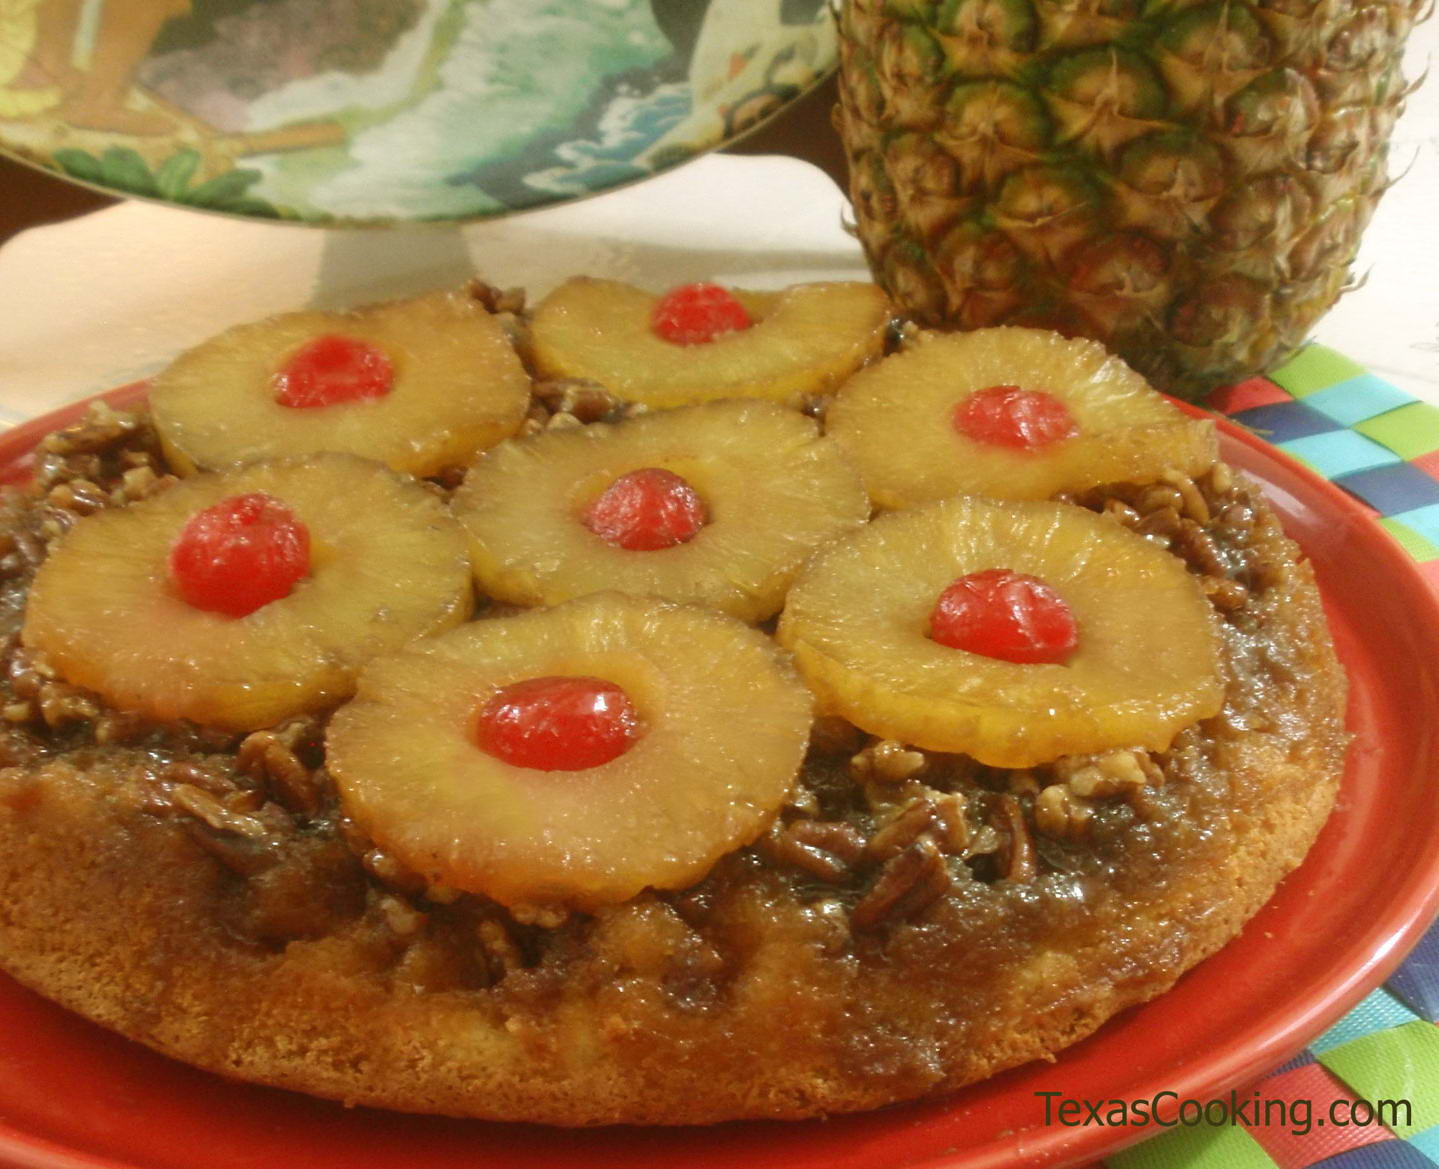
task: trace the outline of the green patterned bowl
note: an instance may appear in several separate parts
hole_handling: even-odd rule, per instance
[[[485,218],[570,200],[644,178],[734,139],[821,80],[836,61],[835,34],[825,0],[98,0],[0,0],[0,151],[107,191],[235,214],[337,226]]]

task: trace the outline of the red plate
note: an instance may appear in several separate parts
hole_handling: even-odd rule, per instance
[[[1041,1091],[1087,1098],[1147,1098],[1166,1090],[1188,1098],[1226,1091],[1271,1070],[1346,1011],[1391,971],[1439,907],[1439,803],[1434,792],[1439,746],[1427,724],[1439,693],[1439,603],[1404,554],[1351,498],[1237,428],[1223,423],[1225,458],[1257,478],[1317,568],[1337,643],[1352,680],[1351,726],[1357,736],[1338,807],[1311,857],[1237,940],[1157,1001],[1125,1013],[1051,1065],[1027,1066],[940,1101],[810,1124],[746,1123],[703,1129],[614,1129],[583,1132],[386,1114],[235,1083],[183,1066],[92,1026],[0,977],[0,1163],[34,1169],[269,1169],[296,1164],[318,1169],[622,1166],[626,1169],[756,1169],[897,1169],[921,1166],[966,1169],[1068,1163],[1100,1155],[1145,1134],[1105,1128],[1045,1127]],[[38,437],[80,412],[78,407],[21,427],[0,439],[0,478],[16,479]]]

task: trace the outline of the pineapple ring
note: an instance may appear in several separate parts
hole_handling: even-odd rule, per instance
[[[1220,710],[1224,695],[1217,620],[1198,583],[1175,557],[1117,524],[1082,508],[1050,502],[1003,502],[963,496],[881,518],[817,555],[790,592],[777,634],[822,702],[867,732],[930,750],[967,754],[990,766],[1022,769],[1061,757],[1135,746],[1162,752],[1181,729]],[[1038,577],[1057,591],[1072,611],[1079,630],[1078,649],[1062,664],[1015,664],[943,646],[927,637],[930,613],[939,594],[960,575],[1001,567]]]
[[[31,589],[22,636],[25,644],[44,653],[68,682],[98,692],[115,706],[161,720],[186,719],[231,730],[254,730],[348,698],[361,663],[412,639],[456,625],[472,611],[472,588],[463,532],[429,490],[370,461],[336,453],[195,476],[121,510],[99,512],[76,523],[41,566]],[[225,498],[251,492],[265,492],[283,501],[310,531],[311,571],[288,595],[238,618],[187,605],[169,579],[169,551],[193,514]]]
[[[805,395],[828,392],[881,351],[892,310],[883,293],[875,285],[855,282],[801,284],[774,293],[733,291],[755,322],[750,328],[725,334],[705,344],[686,346],[670,343],[654,333],[650,324],[658,296],[616,281],[576,277],[559,286],[536,307],[531,323],[532,358],[541,376],[597,381],[618,398],[662,409],[724,398],[757,397],[798,405]]]
[[[262,459],[338,451],[371,458],[413,475],[432,475],[447,466],[467,463],[478,453],[519,429],[529,405],[531,383],[499,323],[474,299],[462,293],[442,292],[342,313],[294,312],[235,327],[184,353],[153,381],[149,402],[167,461],[181,475]],[[289,358],[318,337],[336,333],[372,344],[388,358],[394,369],[393,386],[383,396],[317,408],[290,408],[276,401],[274,379]]]
[[[333,716],[327,735],[327,759],[346,809],[379,845],[425,878],[503,902],[593,906],[626,901],[647,887],[682,888],[700,879],[721,856],[755,840],[776,814],[804,759],[813,700],[783,654],[762,634],[713,611],[603,592],[548,610],[478,621],[372,662],[361,674],[357,697]],[[486,701],[505,685],[548,675],[595,676],[621,685],[639,712],[644,733],[618,758],[581,772],[543,772],[506,764],[475,746],[475,719]]]
[[[706,603],[747,621],[761,621],[777,612],[796,573],[815,548],[865,523],[871,510],[858,476],[835,444],[819,435],[816,422],[804,415],[769,402],[735,399],[635,417],[622,423],[547,431],[495,447],[474,465],[451,505],[470,534],[476,575],[482,590],[501,601],[528,606],[557,603],[601,589]],[[622,475],[651,466],[682,474],[708,507],[710,521],[689,540],[659,551],[630,551],[608,543],[579,522],[587,506]]]
[[[849,452],[861,470],[873,501],[882,508],[900,509],[964,493],[1000,498],[1037,499],[1117,482],[1152,482],[1171,469],[1192,476],[1205,472],[1219,458],[1213,423],[1191,420],[1153,390],[1143,378],[1093,340],[1069,339],[1045,330],[1007,326],[953,334],[922,334],[917,342],[856,375],[839,392],[826,414],[826,430]],[[971,394],[990,387],[1016,383],[1023,389],[1047,392],[1068,407],[1079,433],[1032,452],[977,441],[958,432],[953,424],[954,408]]]

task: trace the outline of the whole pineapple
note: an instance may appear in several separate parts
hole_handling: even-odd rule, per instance
[[[1218,0],[845,0],[841,18],[843,54],[838,124],[846,144],[859,234],[877,278],[901,307],[926,324],[971,328],[1000,323],[1040,325],[1098,338],[1161,388],[1190,398],[1270,367],[1296,347],[1345,287],[1361,233],[1386,185],[1387,139],[1406,92],[1397,65],[1405,38],[1422,4],[1415,0]]]

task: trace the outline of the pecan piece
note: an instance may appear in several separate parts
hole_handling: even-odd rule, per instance
[[[233,810],[201,788],[181,783],[169,791],[169,806],[186,817],[181,824],[193,841],[222,864],[243,876],[253,876],[278,862],[280,845],[260,818],[244,812]]]
[[[1053,768],[1056,778],[1076,795],[1082,797],[1102,797],[1114,795],[1131,788],[1163,784],[1163,773],[1145,750],[1135,749],[1120,749],[1089,755],[1066,756],[1056,761]]]
[[[848,864],[857,863],[865,849],[865,842],[861,833],[852,825],[838,821],[800,820],[791,824],[788,830],[790,835],[801,842],[824,850],[837,856]]]
[[[918,915],[947,893],[954,881],[935,842],[927,837],[923,837],[885,863],[877,879],[851,912],[851,924],[856,929],[871,929],[888,920],[901,920]]]
[[[1173,534],[1173,548],[1194,568],[1204,575],[1222,577],[1227,575],[1228,569],[1212,538],[1206,530],[1193,520],[1185,518],[1179,521],[1177,529]]]
[[[477,278],[470,281],[466,288],[467,294],[482,305],[485,310],[491,314],[504,313],[519,315],[525,310],[526,292],[522,287],[503,289]]]
[[[524,964],[523,954],[510,932],[502,922],[495,918],[484,918],[477,925],[477,936],[483,960],[492,982],[498,982],[510,973],[523,968]]]
[[[1002,878],[1018,882],[1028,882],[1034,880],[1038,872],[1037,858],[1033,842],[1020,803],[1013,795],[1006,793],[999,797],[998,814],[1001,846],[998,857]]]
[[[320,769],[307,767],[295,752],[295,745],[314,730],[307,722],[299,721],[291,723],[277,731],[257,731],[246,736],[239,746],[236,756],[236,768],[242,774],[264,783],[278,802],[292,812],[306,816],[315,816],[323,807],[329,787]]]
[[[587,379],[572,378],[541,381],[534,386],[534,397],[553,413],[570,415],[579,422],[587,423],[614,418],[623,412],[623,404],[603,386]]]
[[[1042,790],[1035,799],[1034,808],[1036,826],[1041,833],[1049,837],[1074,840],[1080,839],[1087,833],[1089,821],[1093,813],[1093,807],[1086,799],[1076,794],[1067,784],[1054,784]]]
[[[850,863],[814,840],[807,840],[793,830],[799,825],[787,827],[776,821],[765,835],[757,843],[758,852],[773,863],[789,865],[798,868],[827,883],[839,884],[850,876]],[[840,847],[846,847],[854,842],[839,838]],[[834,825],[842,829],[847,826]]]
[[[895,783],[913,778],[923,771],[927,764],[927,758],[922,752],[908,748],[893,740],[875,740],[850,759],[850,773],[857,782],[863,783],[872,779]]]
[[[1178,492],[1181,500],[1181,514],[1201,525],[1209,524],[1211,517],[1211,512],[1207,501],[1194,480],[1180,472],[1171,470],[1165,472],[1162,478]]]

